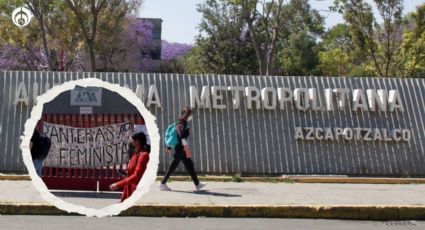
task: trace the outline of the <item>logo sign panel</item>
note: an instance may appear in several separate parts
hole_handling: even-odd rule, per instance
[[[82,87],[78,87],[71,91],[71,100],[70,105],[73,106],[101,106],[102,104],[102,88],[89,88],[91,87],[86,88]]]

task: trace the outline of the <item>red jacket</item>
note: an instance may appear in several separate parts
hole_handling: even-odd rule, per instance
[[[121,202],[122,202],[126,199],[131,196],[134,191],[136,190],[137,186],[143,175],[147,167],[147,165],[149,161],[149,153],[145,152],[141,152],[138,154],[133,154],[127,166],[127,177],[124,179],[116,183],[117,187],[120,188],[124,188],[122,193]]]

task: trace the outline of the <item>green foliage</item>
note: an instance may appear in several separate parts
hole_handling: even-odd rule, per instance
[[[322,51],[319,53],[320,61],[319,69],[320,69],[323,75],[330,76],[342,76],[346,75],[347,71],[347,69],[351,67],[350,66],[349,57],[347,53],[342,51],[340,48],[336,48],[331,50],[326,51]]]
[[[404,61],[403,70],[405,76],[425,78],[425,4],[421,4],[423,5],[419,6],[416,13],[412,15],[413,19],[412,23],[414,24],[413,29],[404,33],[402,46],[401,47],[401,55],[400,59]]]
[[[319,62],[317,40],[324,32],[324,26],[323,19],[319,13],[311,8],[306,0],[297,0],[288,2],[282,1],[226,0],[209,0],[200,6],[199,10],[203,16],[202,22],[199,26],[200,32],[194,48],[188,57],[190,73],[256,74],[267,75],[271,74],[300,75],[307,75],[318,74],[316,67]]]
[[[321,44],[324,48],[328,50],[338,48],[347,52],[353,49],[352,38],[350,31],[347,25],[345,24],[337,24],[326,32],[321,43]]]
[[[244,180],[242,176],[241,177],[241,173],[238,173],[232,176],[232,181],[238,183],[244,182]]]
[[[323,42],[323,49],[320,54],[321,63],[320,68],[324,74],[339,75],[356,76],[363,75],[383,77],[425,77],[425,3],[417,8],[417,12],[406,16],[402,18],[403,6],[403,0],[376,0],[372,1],[356,0],[335,0],[331,10],[338,12],[343,13],[351,39],[346,39],[349,46],[343,46],[337,45],[333,42],[326,42],[333,40],[325,38]],[[374,16],[371,3],[376,7],[377,12]],[[334,32],[328,32],[329,35],[343,30],[335,30]],[[376,19],[379,15],[380,20]]]
[[[304,76],[317,75],[316,67],[319,62],[317,54],[317,46],[315,37],[310,36],[306,31],[302,31],[298,33],[292,33],[287,40],[283,42],[283,45],[278,54],[280,66],[283,69],[279,72],[284,75],[295,76]]]
[[[333,9],[344,14],[344,18],[348,24],[352,38],[354,54],[359,54],[358,58],[362,60],[363,65],[370,75],[381,77],[394,77],[400,74],[398,67],[397,58],[401,41],[399,38],[402,22],[403,0],[374,0],[373,2],[377,9],[379,16],[383,23],[379,23],[373,12],[372,7],[366,0],[336,0]]]
[[[188,58],[189,62],[188,72],[193,73],[206,73],[229,74],[253,74],[257,73],[257,67],[255,53],[244,27],[245,23],[238,12],[238,8],[228,3],[228,0],[207,0],[204,4],[199,5],[198,10],[203,16],[202,20],[199,26],[200,34],[197,38],[195,46],[190,53]]]
[[[192,49],[180,57],[170,60],[161,66],[162,72],[233,74],[249,75],[253,74],[352,76],[403,77],[425,77],[425,3],[418,7],[416,12],[403,17],[403,0],[335,0],[329,10],[343,14],[345,22],[325,31],[324,19],[317,10],[312,9],[307,0],[207,0],[198,6],[198,10],[202,15],[202,20],[198,27],[200,32]],[[142,0],[98,0],[0,0],[0,41],[3,45],[16,48],[24,53],[25,69],[34,69],[31,59],[46,59],[36,61],[50,67],[51,70],[76,70],[93,70],[89,67],[94,64],[97,71],[114,71],[122,69],[132,69],[127,65],[133,65],[131,59],[141,59],[140,55],[128,55],[129,51],[136,50],[134,43],[142,42],[130,40],[133,23],[128,20],[128,15],[141,5]],[[13,24],[10,18],[12,11],[22,5],[26,5],[36,15],[32,23],[24,29],[20,29]],[[93,2],[96,8],[90,7]]]
[[[234,0],[230,2],[238,8],[249,32],[251,42],[255,51],[258,64],[259,74],[267,76],[273,74],[275,74],[278,67],[276,67],[277,61],[278,47],[282,40],[289,38],[290,25],[292,20],[297,21],[297,16],[307,8],[309,8],[308,0],[291,0],[293,1],[277,0],[270,1],[266,0]]]
[[[338,24],[327,31],[320,44],[320,48],[319,55],[320,63],[318,67],[321,75],[332,76],[354,76],[359,77],[368,75],[365,70],[362,64],[362,60],[357,58],[355,47],[353,44],[352,37],[349,27],[345,24]]]
[[[313,75],[319,75],[317,67],[319,63],[319,47],[316,41],[324,34],[324,18],[315,10],[311,9],[311,7],[307,2],[303,2],[287,23],[283,30],[283,36],[279,39],[278,56],[278,73],[282,75],[308,76]]]

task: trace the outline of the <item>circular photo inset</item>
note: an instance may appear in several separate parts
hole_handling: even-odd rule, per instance
[[[154,117],[131,90],[96,79],[86,79],[67,83],[53,88],[45,94],[39,97],[37,105],[33,109],[30,120],[26,122],[23,146],[24,160],[35,186],[47,200],[63,210],[93,216],[115,215],[134,204],[150,187],[155,180],[159,157],[159,136]]]

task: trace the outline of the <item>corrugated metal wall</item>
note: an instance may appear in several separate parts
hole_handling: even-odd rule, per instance
[[[19,137],[23,131],[24,123],[29,116],[31,108],[21,103],[14,107],[13,103],[18,83],[24,81],[28,89],[29,96],[33,94],[33,83],[37,82],[45,92],[45,83],[61,83],[74,79],[93,77],[121,85],[127,85],[135,91],[138,84],[142,84],[147,92],[150,85],[154,84],[158,87],[163,109],[152,107],[151,112],[156,115],[161,135],[168,124],[174,121],[181,108],[189,105],[189,86],[194,85],[200,90],[202,86],[253,86],[259,88],[267,87],[314,88],[321,90],[328,88],[371,89],[398,89],[406,109],[404,113],[398,112],[351,112],[351,103],[346,110],[329,112],[299,111],[290,106],[283,110],[248,110],[244,105],[239,109],[233,109],[230,91],[224,98],[228,108],[223,110],[207,109],[196,109],[193,124],[193,135],[190,140],[197,170],[206,173],[300,174],[341,174],[364,175],[425,175],[425,80],[417,79],[338,78],[312,77],[282,77],[191,75],[110,73],[87,74],[77,73],[17,72],[0,72],[0,86],[2,90],[1,109],[0,171],[24,171],[19,145]],[[316,141],[294,141],[294,127],[332,127],[403,128],[412,129],[412,140],[407,143],[343,141],[336,142]],[[171,160],[171,156],[161,153],[159,171],[165,171]]]

